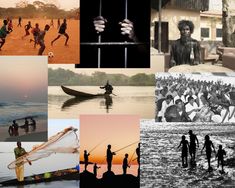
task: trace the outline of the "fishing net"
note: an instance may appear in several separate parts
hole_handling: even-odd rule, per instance
[[[50,156],[51,154],[62,153],[78,153],[79,143],[78,137],[76,133],[77,129],[73,128],[74,127],[69,127],[49,138],[48,141],[39,145],[34,147],[31,151],[24,155],[18,158],[7,166],[10,169],[15,169],[16,167],[17,166],[22,165],[29,162],[34,161]]]

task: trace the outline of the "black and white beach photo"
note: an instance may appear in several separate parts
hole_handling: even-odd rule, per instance
[[[141,158],[140,162],[141,170],[140,177],[141,187],[222,187],[234,187],[235,181],[235,125],[230,123],[222,124],[218,124],[212,123],[208,124],[202,123],[184,123],[180,122],[174,123],[157,123],[152,120],[141,120],[141,144],[140,148]]]

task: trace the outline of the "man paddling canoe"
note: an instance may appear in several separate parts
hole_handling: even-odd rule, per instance
[[[17,178],[17,180],[21,182],[24,181],[24,165],[23,163],[19,163],[18,165],[17,163],[15,170]],[[17,143],[17,147],[14,149],[15,157],[16,159],[26,154],[27,153],[24,148],[21,147],[21,142],[18,141]],[[32,164],[30,163],[32,162],[28,161],[30,165]]]
[[[113,87],[111,87],[113,86],[109,84],[109,82],[108,80],[105,86],[102,86],[99,88],[104,89],[105,89],[105,94],[112,94]]]

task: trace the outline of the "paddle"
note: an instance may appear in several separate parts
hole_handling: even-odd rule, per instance
[[[112,93],[111,92],[112,95],[117,96],[116,94]]]

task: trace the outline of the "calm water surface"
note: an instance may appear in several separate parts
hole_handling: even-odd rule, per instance
[[[102,97],[83,101],[76,100],[72,100],[73,97],[65,94],[59,86],[50,86],[48,89],[48,108],[49,118],[77,118],[81,114],[136,114],[141,116],[141,118],[151,119],[154,118],[155,108],[154,87],[146,87],[142,86],[140,87],[120,86],[114,87],[113,93],[117,96],[111,95],[111,101],[106,99]],[[90,93],[95,94],[104,92],[97,86],[70,86],[68,87],[76,90]]]
[[[53,155],[49,156],[51,157],[44,158],[34,162],[32,162],[32,165],[25,164],[25,176],[29,176],[34,174],[38,174],[46,172],[55,171],[61,169],[65,169],[75,167],[77,163],[79,156],[78,154],[57,154]],[[3,181],[16,178],[15,172],[14,170],[10,170],[6,167],[10,162],[14,161],[14,153],[12,152],[3,152],[5,153],[0,153],[0,182]],[[47,187],[45,188],[55,187],[60,188],[68,187],[70,188],[75,187],[79,187],[79,181],[58,181],[56,182],[42,183],[38,184],[23,186],[12,186],[8,188],[16,188],[14,187],[21,188],[42,188]]]

